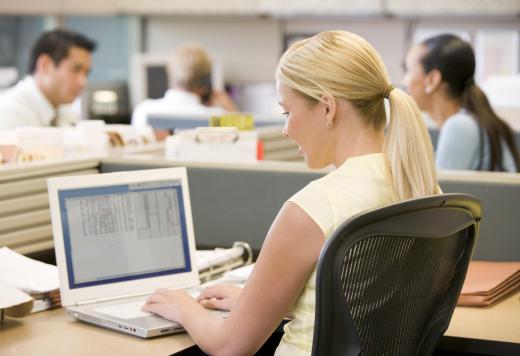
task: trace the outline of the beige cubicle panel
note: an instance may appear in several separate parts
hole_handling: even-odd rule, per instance
[[[98,173],[99,159],[86,159],[84,160],[71,160],[51,162],[36,162],[24,164],[0,166],[0,246],[5,246],[24,254],[29,254],[50,249],[53,247],[49,207],[46,182],[46,178],[57,176],[91,174]]]

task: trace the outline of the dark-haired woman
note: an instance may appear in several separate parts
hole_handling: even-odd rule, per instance
[[[475,58],[473,50],[468,43],[453,35],[446,34],[430,38],[412,47],[406,56],[406,73],[404,82],[410,94],[422,110],[428,113],[440,129],[436,155],[436,164],[439,169],[477,170],[518,172],[520,168],[520,159],[511,128],[494,113],[486,96],[474,82],[475,66]]]

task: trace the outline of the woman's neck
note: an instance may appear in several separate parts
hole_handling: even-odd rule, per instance
[[[345,131],[348,132],[356,132],[356,135],[345,135],[345,137],[338,141],[339,143],[336,147],[334,162],[335,167],[341,166],[348,158],[353,157],[382,152],[383,151],[384,131],[382,130],[377,131],[371,128],[364,128],[357,131]],[[365,132],[360,132],[362,130]]]
[[[437,96],[432,98],[432,102],[428,113],[435,122],[440,129],[449,118],[461,110],[461,106],[460,100],[447,98],[445,97]]]

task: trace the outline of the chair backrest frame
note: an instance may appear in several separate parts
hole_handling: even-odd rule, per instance
[[[451,296],[448,301],[439,306],[424,330],[422,339],[417,347],[417,354],[426,355],[432,352],[439,338],[447,328],[465,277],[478,234],[479,224],[481,217],[481,203],[476,197],[465,194],[443,194],[429,197],[409,200],[358,214],[344,222],[325,243],[319,258],[316,277],[316,312],[313,342],[313,355],[359,355],[362,350],[361,342],[344,297],[340,281],[341,266],[346,254],[337,251],[347,251],[358,242],[366,238],[383,234],[419,238],[442,238],[466,229],[469,230],[468,245],[459,261],[463,268],[458,268],[447,294]],[[438,218],[434,221],[429,220],[433,214]],[[339,344],[336,340],[342,340]]]

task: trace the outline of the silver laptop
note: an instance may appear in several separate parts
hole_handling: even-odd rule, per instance
[[[61,302],[73,318],[145,338],[177,332],[184,330],[180,325],[141,310],[147,297],[158,288],[186,288],[198,293],[199,280],[195,260],[195,244],[186,168],[168,168],[160,169],[68,177],[48,178],[48,185],[55,249],[60,279]]]

